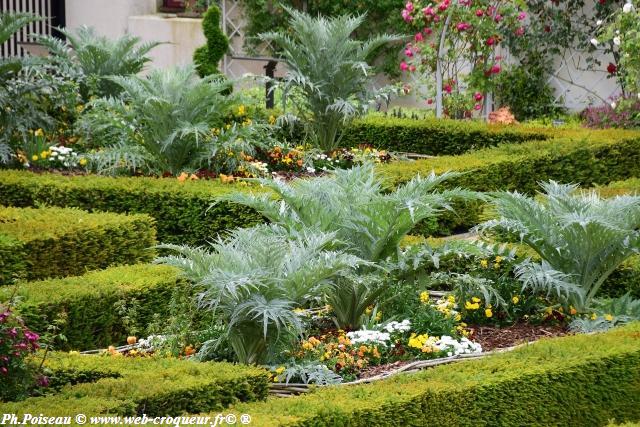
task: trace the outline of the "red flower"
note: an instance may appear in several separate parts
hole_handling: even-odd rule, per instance
[[[449,94],[452,92],[452,86],[448,84],[444,86],[444,91]]]
[[[474,95],[474,99],[477,101],[481,101],[483,98],[483,97],[482,93],[478,92],[477,91]]]
[[[492,74],[497,74],[501,72],[501,68],[499,64],[496,64],[492,66],[491,70],[490,70]]]
[[[609,63],[607,67],[607,70],[609,74],[615,74],[617,71],[617,66],[615,64],[611,63]]]
[[[492,36],[486,40],[486,43],[488,46],[492,46],[496,43],[496,39]]]
[[[429,105],[433,104],[433,99],[430,98],[426,100],[426,103]]]
[[[484,15],[484,11],[481,9],[477,9],[475,13],[477,17],[482,17]]]

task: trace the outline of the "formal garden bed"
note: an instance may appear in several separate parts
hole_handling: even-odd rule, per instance
[[[194,65],[140,73],[156,44],[144,44],[130,36],[111,41],[86,28],[64,32],[68,39],[41,38],[49,57],[0,61],[0,404],[3,414],[178,417],[250,416],[252,425],[603,425],[640,420],[640,388],[640,132],[636,123],[637,63],[623,59],[617,76],[625,90],[618,106],[573,116],[541,102],[550,95],[544,86],[528,110],[508,87],[517,70],[505,77],[495,50],[500,43],[517,52],[531,12],[510,1],[498,11],[491,1],[454,3],[444,0],[434,6],[412,1],[398,7],[397,17],[411,37],[385,35],[358,42],[366,18],[347,16],[322,18],[286,9],[288,32],[263,33],[289,67],[285,77],[273,83],[278,108],[264,109],[253,92],[218,74],[217,63],[228,48],[215,6],[203,14],[207,44],[195,52]],[[423,81],[371,90],[372,58],[389,50],[404,53],[399,69]],[[632,41],[615,43],[615,28],[630,30],[639,16],[634,6],[598,6],[597,13],[608,16],[597,37],[612,42],[616,55],[635,52]],[[474,62],[468,75],[454,73],[430,44],[438,34],[448,34],[451,52]],[[430,110],[371,112],[394,97],[424,89]],[[38,17],[1,13],[0,43]],[[485,123],[491,105],[511,107],[522,122]],[[106,60],[118,52],[118,65]]]

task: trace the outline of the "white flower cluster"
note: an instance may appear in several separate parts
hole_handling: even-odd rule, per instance
[[[51,153],[49,159],[52,163],[53,162],[57,161],[62,163],[64,167],[74,167],[78,165],[78,156],[76,152],[74,152],[72,148],[63,146],[50,146],[49,149]]]
[[[388,333],[401,332],[406,332],[410,331],[411,327],[411,323],[409,319],[406,319],[401,322],[392,321],[385,325],[383,329],[387,331]]]
[[[259,161],[254,161],[250,163],[251,167],[255,169],[257,171],[263,173],[268,173],[268,167],[267,163]]]
[[[163,335],[151,335],[146,338],[147,339],[143,338],[138,340],[138,347],[142,350],[153,350],[154,346],[162,345],[167,339],[167,337]]]
[[[389,345],[390,338],[390,334],[387,332],[382,332],[374,330],[357,330],[359,331],[348,332],[347,336],[353,344],[360,344],[364,343],[379,344],[385,346]]]
[[[447,356],[451,357],[451,356],[463,354],[476,354],[482,352],[481,344],[475,343],[464,337],[459,341],[449,336],[444,335],[433,345],[441,351],[447,351]]]
[[[629,13],[634,10],[634,8],[633,4],[629,1],[627,1],[623,7],[623,12],[625,13]]]

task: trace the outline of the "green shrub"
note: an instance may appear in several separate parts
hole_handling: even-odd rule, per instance
[[[253,367],[232,365],[228,363],[209,363],[159,358],[129,358],[110,356],[88,356],[53,353],[46,359],[45,368],[49,372],[54,384],[69,383],[57,393],[42,397],[34,397],[18,403],[7,403],[0,405],[2,413],[15,413],[20,419],[24,413],[44,413],[48,416],[68,416],[80,413],[89,415],[110,414],[124,415],[171,416],[208,411],[218,411],[238,402],[261,400],[266,397],[268,388],[268,376],[265,370]]]
[[[514,67],[499,74],[496,92],[497,104],[501,106],[508,106],[518,121],[552,116],[562,113],[563,108],[556,104],[554,91],[548,82],[548,75],[544,67],[534,63],[527,67]]]
[[[88,213],[79,209],[61,208],[43,208],[39,209],[25,208],[0,207],[0,252],[2,259],[0,273],[0,285],[9,283],[17,278],[31,280],[82,274],[87,270],[103,268],[113,265],[150,261],[155,255],[154,251],[148,249],[156,244],[156,235],[153,219],[146,215],[128,215],[108,213]]]
[[[204,34],[206,39],[206,45],[200,47],[195,50],[193,59],[198,73],[201,77],[217,74],[219,75],[218,64],[229,49],[229,40],[222,31],[220,25],[221,12],[217,6],[213,5],[204,13],[202,25]]]
[[[239,405],[233,409],[238,412],[251,414],[253,424],[263,426],[371,426],[423,425],[457,426],[499,425],[504,426],[541,425],[565,425],[569,426],[604,425],[611,419],[626,421],[640,419],[640,323],[604,333],[543,340],[511,352],[483,359],[436,367],[416,374],[399,375],[389,379],[364,385],[328,387],[304,396],[287,399],[270,399],[265,402]]]
[[[90,272],[81,276],[22,283],[18,284],[15,296],[17,300],[17,309],[29,327],[40,334],[46,332],[48,326],[58,318],[65,316],[65,322],[59,332],[68,339],[60,346],[64,349],[83,350],[102,348],[112,344],[123,344],[127,336],[141,332],[149,325],[154,314],[168,316],[168,302],[171,298],[173,289],[180,283],[177,270],[168,267],[142,264],[138,265],[115,267],[100,271]],[[7,300],[14,292],[13,287],[0,288],[0,301]],[[121,313],[122,309],[126,309],[126,313]]]
[[[246,227],[261,222],[261,217],[250,209],[227,203],[222,203],[211,206],[218,196],[244,188],[236,185],[227,185],[211,181],[179,182],[175,179],[133,178],[112,178],[92,176],[70,177],[53,174],[43,174],[39,175],[23,171],[0,171],[0,199],[5,204],[18,207],[45,204],[57,206],[70,206],[88,210],[119,212],[144,213],[154,217],[160,242],[198,245],[203,244],[221,232],[238,227]],[[252,191],[260,191],[257,187]],[[4,258],[0,258],[1,266]]]
[[[352,147],[361,144],[369,144],[379,149],[386,149],[392,151],[415,153],[430,155],[457,155],[473,150],[509,143],[520,143],[533,140],[544,140],[549,138],[548,134],[542,130],[523,129],[518,127],[495,126],[473,121],[445,120],[432,118],[421,120],[394,118],[372,115],[365,118],[356,120],[345,130],[341,144],[346,147]]]

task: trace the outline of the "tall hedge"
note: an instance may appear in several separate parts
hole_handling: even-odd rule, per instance
[[[128,416],[145,414],[150,417],[177,416],[187,413],[196,413],[221,410],[237,403],[264,399],[268,391],[268,374],[262,369],[225,363],[201,362],[162,358],[129,358],[109,356],[90,356],[53,353],[46,359],[45,368],[51,376],[53,384],[70,383],[56,393],[41,397],[28,398],[24,401],[0,404],[0,413],[14,413],[20,420],[24,414],[44,414],[48,416],[69,416],[73,419],[76,414],[95,415],[106,414]]]
[[[135,330],[143,334],[155,315],[165,317],[169,315],[169,302],[176,286],[181,285],[177,270],[166,266],[141,264],[137,265],[115,267],[100,271],[89,272],[81,276],[20,283],[14,293],[13,287],[0,287],[0,301],[7,301],[13,294],[16,299],[17,310],[30,328],[39,333],[44,333],[55,320],[64,316],[65,320],[60,331],[66,338],[66,342],[60,344],[59,349],[76,350],[88,350],[124,344],[127,336]],[[120,308],[124,308],[126,313],[119,312]]]
[[[131,215],[108,213],[89,213],[78,209],[66,208],[26,208],[0,207],[0,285],[10,283],[17,278],[31,280],[82,274],[87,270],[103,268],[114,265],[151,261],[155,254],[150,248],[156,244],[154,222],[152,218],[146,215]]]
[[[399,375],[383,381],[353,386],[326,387],[308,395],[286,399],[269,399],[265,402],[237,405],[235,412],[251,414],[253,424],[263,426],[408,426],[577,426],[603,426],[611,420],[624,421],[640,420],[640,323],[603,333],[543,340],[515,351],[486,358],[436,367],[416,374]]]
[[[469,121],[438,119],[432,118],[420,120],[375,116],[369,116],[362,119],[356,120],[345,130],[341,144],[346,147],[350,147],[367,144],[379,149],[385,149],[390,151],[414,153],[436,156],[445,155],[456,155],[479,149],[496,146],[500,144],[513,144],[536,140],[545,140],[550,138],[548,130],[501,126]]]

